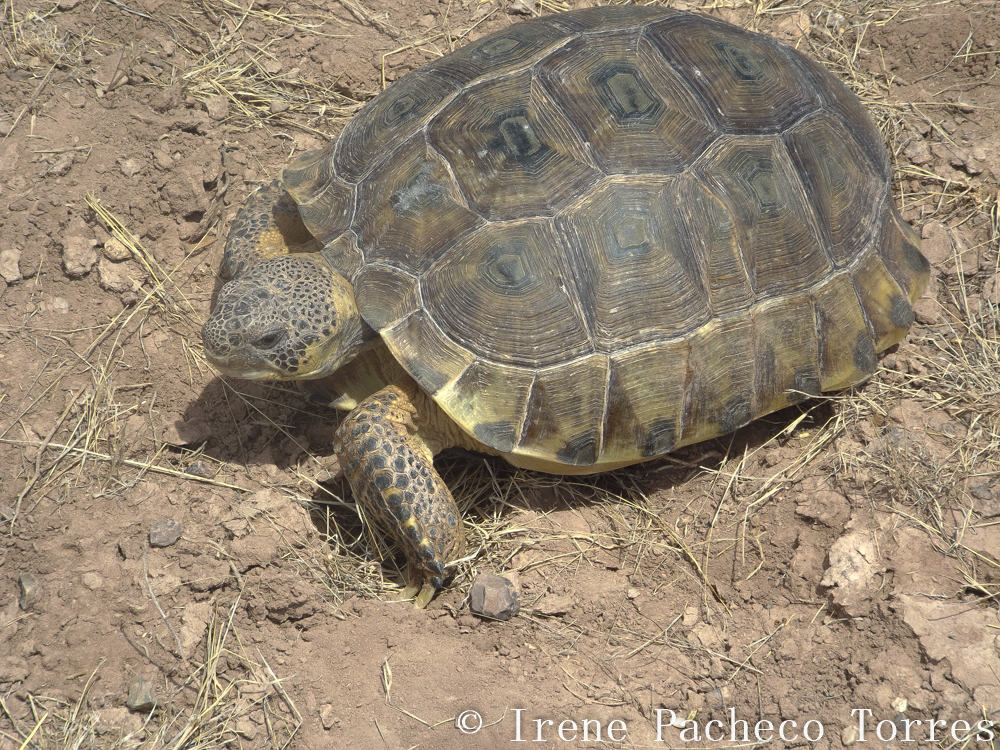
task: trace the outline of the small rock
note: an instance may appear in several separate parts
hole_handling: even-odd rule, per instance
[[[911,162],[917,165],[921,165],[926,164],[931,161],[932,157],[930,146],[924,139],[915,139],[908,144],[904,149],[903,153]]]
[[[829,565],[820,583],[822,587],[830,589],[835,602],[843,607],[851,615],[864,614],[868,609],[861,603],[869,598],[874,587],[875,563],[878,559],[878,555],[870,535],[867,531],[850,531],[838,539],[833,545],[828,553]]]
[[[121,171],[125,177],[130,178],[142,170],[144,166],[144,161],[130,158],[126,158],[119,160],[119,164]]]
[[[905,713],[908,708],[908,702],[905,698],[901,697],[894,697],[890,703],[890,707],[895,711],[900,714]]]
[[[75,161],[75,154],[72,152],[67,152],[59,157],[45,173],[48,176],[52,176],[61,177],[68,173]]]
[[[634,587],[632,587],[627,590],[626,595],[628,599],[633,600],[637,598],[641,595],[641,591]]]
[[[96,58],[96,71],[93,77],[93,81],[97,87],[97,93],[99,98],[121,85],[128,83],[127,71],[125,67],[124,49],[119,49],[108,56]]]
[[[965,694],[953,696],[958,706],[966,700],[967,695],[984,686],[997,686],[996,676],[1000,673],[1000,656],[994,643],[997,618],[995,610],[971,608],[964,602],[953,600],[929,600],[924,596],[901,595],[898,599],[903,608],[902,618],[919,640],[921,650],[932,664],[946,663],[949,668],[947,675],[942,671],[939,676],[932,671],[932,687],[942,695],[942,700],[948,702],[947,693],[957,685]]]
[[[60,297],[53,297],[49,303],[52,310],[60,315],[64,315],[70,313],[70,303],[66,298]]]
[[[1000,495],[998,495],[986,500],[976,503],[976,510],[984,518],[991,518],[1000,517]]]
[[[983,501],[988,501],[993,499],[993,493],[988,482],[982,482],[970,487],[969,492],[975,499]]]
[[[29,611],[40,599],[43,591],[42,587],[33,574],[25,572],[19,576],[20,597],[18,603],[20,608],[24,611]]]
[[[514,14],[528,15],[530,16],[536,13],[537,0],[515,0],[508,8],[508,12]]]
[[[31,669],[25,659],[12,655],[0,660],[0,683],[10,683],[23,682],[31,673]]]
[[[849,725],[842,730],[841,735],[841,741],[844,746],[850,746],[856,743],[858,739],[858,731],[857,727],[853,725]]]
[[[328,731],[341,723],[341,719],[335,715],[335,710],[332,704],[324,704],[320,710],[320,717],[323,728]]]
[[[150,104],[155,111],[162,113],[177,109],[182,105],[183,97],[183,90],[181,82],[159,90],[152,98]],[[169,42],[171,49],[173,48],[173,43]],[[173,52],[168,52],[166,56],[170,56]]]
[[[190,464],[185,473],[194,476],[209,479],[216,476],[217,472],[209,462],[200,461],[195,461]]]
[[[131,258],[132,254],[128,247],[118,239],[112,237],[105,242],[103,248],[103,254],[109,260],[115,262],[119,262],[127,260]]]
[[[536,613],[547,616],[558,616],[566,614],[572,608],[573,604],[572,598],[566,596],[552,595],[548,595],[542,599],[536,610]]]
[[[806,478],[798,488],[800,493],[796,498],[796,514],[801,517],[821,523],[831,528],[841,528],[850,516],[850,503],[846,496],[841,492],[827,478]]]
[[[103,579],[99,574],[92,572],[82,574],[82,582],[87,589],[94,591],[98,589],[103,585]]]
[[[699,612],[698,607],[693,606],[689,606],[685,608],[682,618],[682,626],[686,628],[690,628],[696,625],[699,620]]]
[[[502,621],[506,621],[518,614],[520,608],[514,583],[505,577],[487,573],[483,573],[478,576],[472,587],[470,594],[470,608],[474,613],[486,618]]]
[[[223,95],[217,95],[208,98],[205,103],[208,114],[210,118],[217,121],[223,119],[229,115],[229,101],[227,97]]]
[[[23,278],[19,268],[19,263],[21,256],[21,252],[17,247],[0,251],[0,275],[8,284],[13,283]]]
[[[199,445],[210,439],[213,433],[212,425],[207,420],[197,419],[188,420],[168,418],[165,422],[162,438],[167,444],[180,446],[189,445]]]
[[[96,248],[97,243],[95,239],[82,236],[68,236],[64,239],[63,256],[63,262],[65,273],[72,278],[79,278],[89,273],[98,258]]]
[[[187,653],[191,653],[192,649],[200,643],[206,631],[212,615],[212,605],[208,602],[188,602],[180,616],[180,623],[177,629],[181,644]]]
[[[716,712],[720,712],[730,705],[731,693],[729,686],[722,686],[711,691],[706,694],[706,701],[710,708]]]
[[[936,300],[924,297],[916,301],[912,307],[915,319],[920,323],[926,325],[936,325],[943,322],[943,318],[940,307]]]
[[[171,519],[167,519],[153,524],[149,532],[149,541],[151,546],[156,547],[167,547],[172,545],[177,542],[183,532],[183,527],[178,521]]]
[[[995,275],[986,281],[983,288],[982,299],[992,305],[1000,305],[1000,275]]]
[[[113,262],[105,258],[101,258],[98,263],[99,285],[107,291],[122,293],[140,287],[146,276],[140,270],[138,266],[131,262]]]
[[[83,108],[86,104],[86,93],[81,89],[73,89],[62,94],[72,108]]]
[[[290,107],[289,103],[284,101],[272,100],[269,105],[269,110],[271,114],[279,114],[288,111]]]
[[[952,243],[947,230],[941,222],[929,222],[922,228],[922,237],[921,250],[932,266],[943,269],[953,258],[953,250]]]
[[[158,702],[152,685],[149,681],[139,676],[135,676],[129,684],[128,696],[126,701],[126,705],[131,711],[140,712],[148,712],[152,710],[156,707]]]

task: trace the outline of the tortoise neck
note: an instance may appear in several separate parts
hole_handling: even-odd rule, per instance
[[[302,388],[333,408],[348,411],[352,410],[357,404],[403,376],[405,372],[376,333],[374,338],[366,343],[355,358],[344,364],[333,373],[321,379],[310,381],[303,381]]]

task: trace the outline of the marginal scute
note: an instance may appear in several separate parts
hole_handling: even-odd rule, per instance
[[[559,366],[540,370],[532,384],[526,419],[518,448],[519,453],[541,459],[554,460],[573,465],[593,465],[600,455],[605,411],[606,386],[608,378],[608,360],[603,356],[595,355],[578,359]]]
[[[502,366],[483,360],[476,360],[470,364],[460,376],[437,393],[435,397],[451,418],[459,424],[472,429],[479,425],[489,426],[476,437],[489,447],[505,453],[515,450],[521,436],[521,423],[526,410],[534,374],[528,370]],[[498,394],[497,398],[484,398],[483,394]]]
[[[596,432],[591,431],[570,439],[555,455],[558,462],[573,466],[591,466],[595,464],[599,455],[600,446],[599,437]]]
[[[604,462],[611,463],[641,460],[665,453],[674,447],[679,439],[683,402],[688,376],[688,342],[681,340],[669,343],[659,343],[617,352],[611,356],[607,408],[604,422]]]
[[[669,453],[677,443],[677,423],[672,419],[655,419],[648,428],[640,443],[640,453],[643,459],[653,458]]]
[[[907,329],[914,323],[914,314],[912,308],[904,297],[900,295],[896,295],[892,299],[890,304],[889,317],[893,324],[902,329]]]
[[[381,330],[381,334],[393,355],[411,376],[430,394],[437,395],[440,390],[457,379],[471,364],[474,358],[468,350],[458,345],[446,336],[430,318],[425,310],[420,309],[390,327]]]
[[[518,432],[517,425],[507,421],[499,421],[497,422],[480,422],[475,424],[472,431],[477,440],[503,453],[509,453],[515,448]]]
[[[355,279],[356,299],[360,311],[368,324],[377,331],[392,327],[395,323],[410,315],[418,309],[420,304],[418,280],[394,268],[379,264],[369,264],[363,267]]]
[[[362,267],[364,260],[358,245],[357,236],[352,230],[342,234],[326,244],[321,251],[323,256],[337,272],[353,282],[358,272]]]
[[[877,367],[877,354],[874,341],[865,331],[859,331],[854,342],[853,359],[853,363],[859,372],[873,373]]]
[[[912,227],[902,219],[894,206],[884,215],[880,244],[878,249],[886,268],[906,294],[906,298],[912,306],[922,295],[930,281],[930,263],[920,251],[920,237]]]
[[[804,399],[800,391],[803,385],[819,381],[820,361],[813,304],[807,295],[762,305],[753,315],[753,351],[755,355],[753,414],[767,414]]]
[[[909,324],[901,325],[907,317],[912,324],[912,311],[909,316],[902,315],[897,299],[905,304],[903,293],[896,281],[886,268],[879,254],[873,253],[868,259],[853,275],[854,285],[874,338],[875,352],[880,352],[899,341],[906,334]]]
[[[850,277],[844,272],[830,278],[812,297],[815,306],[819,349],[820,386],[822,391],[835,391],[860,382],[868,378],[874,369],[867,356],[858,357],[858,337],[868,342],[864,352],[870,351],[872,362],[875,356],[874,344],[862,309]]]
[[[748,342],[753,341],[753,321],[741,315],[705,326],[692,338],[689,362],[691,381],[684,400],[683,429],[679,445],[695,443],[731,431],[744,417],[752,405],[755,363],[753,357],[748,355]]]

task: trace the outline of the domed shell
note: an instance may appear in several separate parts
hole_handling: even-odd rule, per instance
[[[640,461],[738,428],[752,419],[819,393],[862,382],[876,369],[876,353],[900,340],[913,320],[911,307],[927,284],[928,268],[915,233],[897,214],[890,195],[890,168],[881,136],[854,95],[826,70],[780,42],[712,18],[663,8],[603,7],[549,16],[513,25],[406,75],[367,105],[328,148],[302,156],[282,174],[308,229],[326,245],[322,253],[353,283],[361,313],[407,370],[466,431],[520,465],[570,464],[597,470]]]

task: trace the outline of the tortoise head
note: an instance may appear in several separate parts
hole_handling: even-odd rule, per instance
[[[221,288],[215,308],[202,330],[204,350],[209,361],[224,375],[255,380],[303,380],[320,378],[333,372],[369,345],[378,335],[364,322],[357,308],[352,285],[328,265],[320,254],[283,254],[258,262]]]

